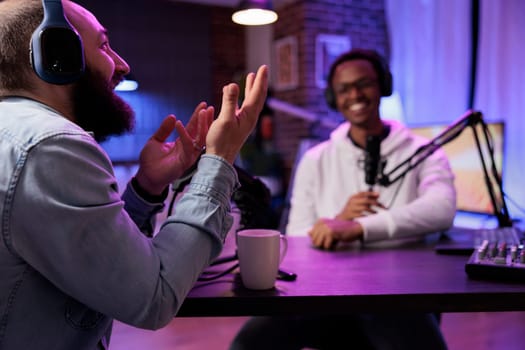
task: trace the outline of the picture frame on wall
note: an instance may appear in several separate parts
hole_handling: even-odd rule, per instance
[[[327,85],[327,80],[330,67],[334,60],[341,54],[346,51],[350,50],[351,46],[351,41],[349,37],[344,35],[320,34],[316,37],[315,52],[315,78],[317,87],[324,89]]]
[[[298,66],[297,39],[293,36],[289,36],[275,41],[274,46],[275,74],[274,89],[278,91],[287,90],[295,88],[298,86]]]

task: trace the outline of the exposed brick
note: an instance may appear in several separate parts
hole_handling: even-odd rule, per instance
[[[291,35],[297,38],[298,85],[297,89],[281,91],[273,91],[273,96],[279,99],[305,109],[316,114],[321,121],[328,121],[329,126],[338,123],[342,120],[341,116],[326,105],[323,90],[317,87],[315,79],[315,42],[318,34],[330,34],[345,35],[350,38],[352,47],[363,47],[376,49],[388,58],[389,52],[389,45],[386,25],[384,0],[299,0],[277,9],[280,18],[274,25],[274,41]],[[214,59],[212,66],[214,105],[220,106],[222,86],[225,81],[230,81],[236,77],[242,78],[246,67],[245,60],[246,53],[244,27],[231,23],[232,9],[218,7],[213,9],[212,40],[212,51]],[[314,135],[326,138],[331,130],[322,123],[313,124],[284,113],[276,113],[275,117],[276,125],[275,142],[282,155],[289,174],[294,163],[298,145],[302,139]]]

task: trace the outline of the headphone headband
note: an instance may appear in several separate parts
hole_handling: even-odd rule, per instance
[[[332,87],[332,81],[336,68],[341,64],[348,61],[359,59],[363,59],[369,61],[373,66],[377,74],[380,87],[381,96],[390,96],[393,91],[393,78],[387,61],[375,50],[361,49],[354,49],[338,56],[331,66],[329,72],[327,82],[327,86],[324,92],[325,98],[329,107],[333,109],[337,109],[336,105],[335,94]]]

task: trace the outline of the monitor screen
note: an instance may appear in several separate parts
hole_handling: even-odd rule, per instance
[[[493,208],[490,195],[487,189],[483,167],[472,128],[468,126],[459,136],[443,146],[443,148],[449,159],[452,170],[455,176],[455,184],[457,195],[457,210],[477,213],[494,214]],[[503,122],[487,123],[493,144],[495,165],[501,178],[503,161],[504,133],[504,126]],[[445,130],[448,125],[437,125],[416,126],[409,127],[413,132],[430,140]],[[491,173],[491,163],[481,125],[478,123],[476,127],[483,153],[483,156],[490,175]],[[497,184],[493,183],[493,186],[496,200],[499,204],[501,196]]]

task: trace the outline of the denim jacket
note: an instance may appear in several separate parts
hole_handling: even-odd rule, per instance
[[[179,201],[173,215],[167,218],[153,238],[149,238],[141,232],[152,226],[154,215],[162,209],[164,203],[149,203],[138,196],[129,183],[121,198],[109,157],[89,134],[48,107],[35,101],[22,98],[7,98],[0,102],[0,230],[2,240],[0,246],[0,349],[107,349],[111,332],[112,318],[144,329],[158,329],[170,322],[201,272],[219,253],[233,218],[229,215],[231,194],[239,184],[233,167],[221,158],[208,155],[201,156],[197,171],[184,195]]]

